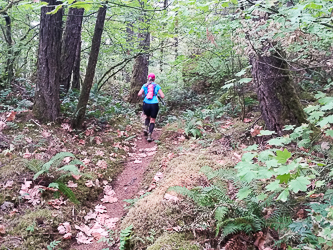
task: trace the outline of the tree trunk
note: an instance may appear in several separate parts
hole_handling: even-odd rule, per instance
[[[14,61],[13,56],[14,58],[13,52],[12,45],[13,47],[12,30],[11,28],[12,24],[11,19],[9,15],[6,13],[4,13],[4,16],[6,24],[6,33],[7,51],[7,64],[5,68],[5,72],[4,81],[6,84],[6,86],[10,86],[10,84],[13,78],[14,74]]]
[[[150,46],[150,33],[146,32],[148,33],[141,33],[140,32],[139,37],[141,40],[140,48],[141,46],[143,53],[136,57],[133,69],[131,81],[130,91],[129,102],[132,103],[138,103],[142,101],[137,95],[137,94],[140,90],[143,84],[147,82],[149,56],[149,54],[145,53],[149,48]]]
[[[87,66],[85,79],[82,85],[80,96],[76,111],[76,116],[72,122],[72,126],[76,128],[81,128],[85,117],[86,108],[89,98],[90,91],[93,83],[97,61],[98,58],[101,41],[104,25],[106,13],[107,8],[104,6],[99,8],[94,32],[92,40],[92,44]]]
[[[161,41],[160,57],[160,72],[163,72],[164,60],[164,40]],[[164,9],[166,9],[168,4],[168,0],[164,0],[164,4],[163,5]]]
[[[60,87],[67,93],[70,87],[70,83],[74,64],[78,47],[81,39],[81,34],[82,24],[84,9],[82,8],[79,9],[75,8],[69,8],[68,15],[66,23],[65,31],[63,37],[61,57],[61,67],[62,65],[61,73]]]
[[[276,52],[268,56],[253,56],[250,60],[252,67],[252,74],[254,81],[262,116],[266,124],[268,130],[276,131],[280,136],[282,133],[283,126],[288,123],[299,125],[306,122],[306,116],[305,114],[290,77],[287,63],[280,57],[281,53]],[[271,47],[267,45],[262,51],[268,51]]]
[[[59,115],[60,109],[59,91],[60,85],[60,66],[61,46],[62,24],[62,17],[63,13],[61,9],[54,14],[48,14],[46,13],[53,11],[58,0],[45,0],[49,5],[41,8],[40,30],[39,39],[38,64],[37,73],[37,79],[35,95],[35,101],[33,111],[35,115],[39,120],[45,121],[55,121]]]
[[[73,69],[73,76],[72,85],[72,89],[76,89],[79,90],[80,88],[80,69],[81,51],[81,46],[82,42],[80,41],[77,47],[76,52],[74,64]]]

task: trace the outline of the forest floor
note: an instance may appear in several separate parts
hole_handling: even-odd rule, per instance
[[[120,231],[120,219],[129,211],[125,208],[130,205],[123,200],[132,199],[136,196],[140,196],[146,192],[145,190],[139,190],[142,184],[143,177],[145,172],[156,152],[157,146],[155,142],[148,142],[143,134],[137,136],[137,138],[135,150],[130,155],[125,164],[124,169],[117,177],[115,181],[111,183],[113,189],[116,195],[115,196],[118,200],[117,202],[105,205],[106,209],[106,213],[105,214],[111,218],[118,218],[119,220],[113,229],[115,231]],[[98,242],[96,241],[92,244],[86,245],[74,243],[71,248],[79,250],[97,250],[110,247],[106,242]],[[161,133],[161,129],[155,129],[153,136],[153,140],[158,140]],[[119,239],[108,249],[115,249],[113,250],[119,249]],[[98,205],[98,201],[97,203],[94,205]]]

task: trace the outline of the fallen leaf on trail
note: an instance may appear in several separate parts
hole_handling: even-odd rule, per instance
[[[90,159],[86,158],[81,161],[86,165],[89,165],[91,161]]]
[[[107,203],[114,203],[118,201],[118,199],[114,197],[106,195],[103,196],[105,197],[101,199],[102,202]]]
[[[116,161],[116,159],[112,157],[108,158],[112,161]]]
[[[104,224],[106,219],[110,218],[110,216],[106,214],[98,214],[96,218],[96,222],[102,225]]]
[[[77,183],[75,183],[72,181],[68,181],[68,182],[67,186],[72,188],[76,188],[77,187]]]
[[[183,141],[186,139],[184,135],[180,135],[182,136],[178,137],[178,141],[182,142]]]
[[[58,199],[56,199],[48,201],[48,204],[52,206],[53,208],[60,209],[60,207],[62,204],[66,205],[66,201],[63,201],[63,198],[61,197]]]
[[[97,216],[97,214],[91,211],[89,212],[88,213],[88,214],[83,218],[87,221],[91,219],[95,219]]]
[[[14,181],[10,180],[6,182],[6,183],[3,187],[4,189],[9,188],[11,188],[14,183]]]
[[[127,153],[129,151],[129,147],[127,146],[123,146],[123,148]]]
[[[179,143],[177,141],[173,141],[172,144],[177,145]]]
[[[330,149],[330,144],[327,142],[322,142],[321,145],[321,149],[325,151]]]
[[[58,228],[59,234],[63,234],[70,233],[71,231],[71,227],[69,222],[65,222],[61,224],[58,226]]]
[[[81,231],[85,233],[87,236],[91,236],[91,230],[87,225],[83,224],[80,226],[75,225],[75,227],[76,229]]]
[[[51,133],[50,133],[46,131],[42,131],[41,134],[44,138],[47,138],[51,136]]]
[[[255,240],[254,245],[260,250],[264,250],[265,247],[264,246],[266,240],[266,236],[262,233],[264,232],[261,232],[261,231],[256,234],[257,239]]]
[[[105,153],[101,150],[97,150],[95,154],[95,155],[100,156],[104,156]]]
[[[246,118],[242,121],[245,123],[248,123],[252,121],[252,119]]]
[[[114,143],[113,146],[113,147],[118,148],[120,147],[120,142],[116,142],[118,143]]]
[[[221,165],[224,165],[225,163],[225,161],[223,160],[217,160],[217,163]]]
[[[250,130],[250,133],[253,138],[254,137],[260,134],[261,130],[262,130],[262,126],[256,125]]]
[[[98,241],[99,240],[103,237],[107,237],[108,236],[108,232],[103,228],[102,227],[99,223],[95,223],[95,224],[91,230],[91,234],[95,239],[96,240]]]
[[[33,154],[28,151],[30,150],[26,149],[26,151],[23,155],[23,158],[27,159],[31,158]]]
[[[4,121],[0,121],[0,131],[1,131],[6,127],[6,123]]]
[[[153,146],[155,147],[149,148],[144,149],[144,151],[149,152],[156,151],[157,150],[157,146]]]
[[[153,152],[147,152],[147,156],[151,156],[156,154],[156,151],[151,151]]]
[[[16,111],[13,111],[9,113],[6,117],[6,121],[9,121],[10,122],[15,120],[15,117],[17,113]]]
[[[315,198],[322,197],[325,195],[322,193],[318,194],[312,194],[311,193],[310,198]]]
[[[32,143],[32,139],[28,137],[25,137],[25,139],[28,143]]]
[[[68,130],[70,133],[72,130],[69,124],[67,123],[62,123],[61,126],[64,130]]]
[[[10,217],[14,216],[17,212],[18,214],[18,210],[17,209],[13,209],[9,214]]]
[[[164,195],[164,199],[169,200],[167,201],[178,202],[179,200],[179,198],[175,196],[171,195],[167,193]]]
[[[100,184],[98,179],[95,180],[95,185],[98,187],[100,187]]]
[[[86,151],[82,151],[81,154],[85,156],[87,155],[87,152]]]
[[[108,181],[104,180],[102,181],[103,185],[107,185],[108,183]]]
[[[115,195],[115,191],[113,190],[111,186],[107,185],[104,187],[104,194],[110,196],[114,196]]]
[[[85,135],[88,136],[89,136],[93,135],[94,131],[93,129],[88,129],[85,131]]]
[[[104,223],[105,226],[109,229],[114,229],[116,226],[116,224],[119,220],[119,218],[108,218],[110,219],[106,219]]]
[[[4,225],[0,225],[0,234],[5,234],[6,232],[5,226]]]
[[[88,187],[91,187],[96,185],[91,181],[93,180],[89,180],[84,184]]]
[[[134,162],[134,164],[138,164],[142,163],[142,161],[138,159],[137,158]]]
[[[102,205],[96,205],[95,208],[95,212],[100,213],[105,213],[106,211],[106,207]]]
[[[77,180],[79,180],[80,179],[82,175],[76,175],[72,174],[72,177]]]
[[[70,239],[71,239],[72,235],[72,233],[66,233],[63,237],[65,240]]]
[[[85,233],[80,232],[78,233],[76,238],[78,243],[88,244],[92,244],[93,237],[88,237],[83,234]]]
[[[126,127],[126,131],[130,131],[132,128],[132,126],[131,125],[127,125]]]
[[[163,177],[164,176],[162,172],[159,172],[155,174],[154,179],[156,182],[160,181]]]
[[[98,144],[98,145],[102,143],[102,138],[98,136],[97,136],[93,139],[97,142],[95,143]]]
[[[173,230],[177,232],[178,232],[182,229],[181,228],[180,226],[175,226],[177,227],[173,227]]]
[[[107,169],[107,162],[104,160],[99,160],[96,164],[97,166],[103,169]]]
[[[170,153],[166,156],[171,160],[173,157],[174,159],[174,153]]]
[[[63,160],[64,163],[66,164],[70,162],[71,161],[71,157],[65,157]]]
[[[81,139],[79,140],[79,144],[85,145],[85,140]]]

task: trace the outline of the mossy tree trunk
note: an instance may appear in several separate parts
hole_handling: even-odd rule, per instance
[[[132,103],[138,103],[142,101],[137,95],[143,84],[147,82],[148,69],[149,59],[149,55],[148,51],[150,47],[150,34],[147,30],[147,32],[143,32],[138,35],[139,39],[140,39],[140,43],[139,47],[141,48],[142,53],[137,56],[134,63],[131,81],[130,91],[129,102]]]
[[[81,35],[82,23],[84,10],[83,8],[77,9],[79,8],[70,8],[68,12],[68,16],[67,18],[66,25],[63,37],[61,57],[61,65],[62,67],[61,72],[61,76],[60,85],[63,91],[66,93],[69,91],[75,59],[77,55],[77,49],[80,43],[81,39]]]
[[[62,19],[63,13],[61,9],[54,14],[46,14],[53,10],[57,4],[57,0],[44,0],[49,4],[41,8],[40,30],[39,37],[38,63],[37,74],[37,78],[33,111],[36,117],[40,120],[45,122],[50,121],[55,121],[59,115],[60,109],[59,91],[60,87],[60,65],[61,47],[62,25]]]
[[[264,55],[266,53],[270,50],[270,46],[266,45],[262,51],[263,55],[256,55],[250,58],[250,60],[252,67],[252,74],[255,85],[262,116],[266,124],[268,130],[276,131],[280,136],[282,133],[283,126],[287,124],[294,124],[299,125],[306,122],[306,116],[297,94],[293,85],[287,63],[281,57],[282,53],[278,51],[269,55]]]
[[[79,90],[80,88],[80,70],[81,52],[81,46],[82,42],[80,41],[77,47],[74,64],[73,67],[73,76],[72,85],[72,89],[76,89]]]
[[[89,98],[90,91],[93,84],[99,51],[100,48],[102,35],[104,27],[106,12],[107,8],[104,6],[99,8],[97,16],[95,28],[93,36],[92,41],[91,49],[88,61],[85,78],[83,82],[80,95],[75,114],[77,115],[72,121],[72,126],[75,128],[81,128],[85,117],[86,109]]]

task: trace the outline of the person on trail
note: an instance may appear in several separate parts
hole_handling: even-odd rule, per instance
[[[148,136],[146,141],[150,142],[152,141],[152,137],[151,136],[153,132],[155,126],[155,122],[159,109],[159,104],[158,95],[162,98],[166,97],[162,91],[160,86],[154,82],[155,80],[155,74],[151,73],[148,76],[148,82],[142,86],[141,90],[139,91],[138,96],[141,97],[144,93],[145,97],[143,101],[143,111],[146,116],[144,134]]]

